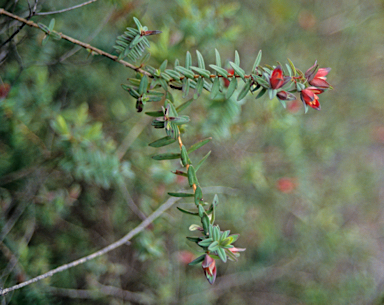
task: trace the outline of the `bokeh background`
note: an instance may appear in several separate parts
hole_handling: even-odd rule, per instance
[[[248,73],[259,50],[263,51],[262,64],[272,65],[290,58],[300,70],[306,71],[317,60],[321,67],[332,67],[328,79],[334,89],[320,95],[321,112],[310,109],[306,115],[300,101],[292,101],[285,110],[277,100],[257,99],[250,95],[244,100],[210,100],[206,94],[197,99],[188,111],[192,122],[185,129],[185,142],[189,144],[210,135],[214,139],[194,155],[192,161],[196,162],[210,149],[213,153],[198,174],[201,185],[206,188],[207,200],[212,200],[214,190],[218,191],[220,200],[216,222],[222,227],[241,234],[235,245],[247,248],[236,263],[218,263],[218,277],[213,287],[207,282],[200,267],[190,267],[186,264],[199,254],[197,246],[186,241],[189,225],[197,221],[177,211],[176,206],[193,207],[191,201],[180,201],[132,241],[131,245],[122,247],[102,257],[58,274],[48,279],[13,292],[1,299],[1,304],[384,304],[384,257],[383,253],[384,215],[384,63],[384,4],[382,0],[268,1],[203,1],[199,0],[153,1],[117,1],[101,1],[61,14],[31,17],[33,21],[48,24],[53,16],[56,21],[55,30],[112,53],[114,41],[128,25],[134,27],[133,15],[150,29],[163,30],[161,35],[151,37],[151,65],[158,67],[164,59],[184,61],[186,51],[200,50],[207,63],[214,63],[214,49],[218,48],[224,60],[233,60],[235,50],[239,51],[242,66]],[[8,287],[93,252],[117,240],[137,225],[168,198],[167,192],[187,188],[187,181],[170,173],[181,165],[176,161],[154,161],[149,157],[158,151],[147,144],[164,135],[163,131],[151,129],[149,117],[135,111],[135,101],[120,87],[134,72],[112,61],[95,56],[65,41],[50,41],[42,47],[43,32],[25,26],[13,41],[0,49],[0,80],[3,90],[0,106],[0,286]],[[1,0],[0,6],[21,16],[28,16],[28,1]],[[47,1],[38,1],[37,12],[45,12],[77,5],[79,1]],[[4,42],[20,24],[0,16],[0,43]],[[65,120],[68,132],[57,133],[58,115]],[[151,103],[145,110],[159,110],[161,103]],[[177,104],[184,101],[176,91],[175,98]],[[5,96],[5,83],[10,85],[9,95]]]

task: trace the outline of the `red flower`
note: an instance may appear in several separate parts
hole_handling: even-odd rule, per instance
[[[300,96],[303,103],[308,105],[313,108],[317,110],[319,110],[321,109],[317,94],[320,94],[324,91],[315,87],[309,87],[299,92],[301,93]]]
[[[225,78],[223,78],[224,80],[224,85],[227,89],[229,85],[230,84],[230,80],[229,80]],[[227,68],[228,75],[234,75],[234,70],[233,68],[229,68],[228,70]]]
[[[212,284],[215,282],[216,276],[217,271],[216,268],[215,260],[207,254],[206,254],[205,258],[202,264],[202,267],[204,271],[206,277],[209,283]]]
[[[283,193],[290,193],[295,190],[297,186],[297,182],[296,179],[292,178],[288,178],[284,177],[286,178],[281,178],[277,181],[277,185],[276,185],[278,190]]]
[[[318,88],[323,89],[327,89],[331,86],[330,85],[326,80],[326,76],[332,68],[321,68],[317,70],[318,66],[316,60],[315,64],[306,71],[305,76],[307,79],[309,84]]]
[[[238,248],[235,247],[227,249],[229,250],[233,253],[235,253],[242,252],[246,250],[245,248]]]
[[[277,89],[283,86],[285,81],[283,76],[283,72],[281,66],[279,65],[272,71],[270,79],[270,84],[272,89]]]
[[[293,94],[286,91],[281,91],[277,92],[277,97],[281,100],[295,100],[296,98]]]

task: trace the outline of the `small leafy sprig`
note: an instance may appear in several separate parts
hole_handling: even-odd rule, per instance
[[[210,92],[210,98],[213,99],[220,95],[230,99],[237,89],[239,81],[243,82],[242,88],[238,91],[237,100],[243,100],[248,94],[257,92],[256,100],[267,93],[270,100],[277,98],[286,109],[286,100],[296,100],[294,93],[299,92],[306,113],[309,106],[320,111],[318,95],[324,92],[332,86],[325,80],[330,68],[318,68],[317,62],[304,73],[295,67],[291,60],[284,66],[280,63],[276,66],[260,66],[262,55],[261,50],[257,55],[250,74],[246,74],[245,70],[240,67],[240,56],[236,50],[234,61],[229,62],[232,72],[223,68],[220,53],[215,49],[215,64],[209,64],[211,70],[207,70],[203,56],[197,49],[197,66],[193,66],[191,52],[186,53],[184,67],[180,64],[179,59],[175,61],[173,69],[169,68],[167,59],[157,69],[149,65],[140,66],[146,74],[138,73],[135,78],[128,78],[129,83],[121,86],[136,100],[136,108],[138,112],[142,112],[146,103],[151,102],[166,101],[161,111],[145,112],[145,114],[156,117],[152,122],[152,127],[165,129],[166,136],[148,144],[152,147],[162,147],[178,141],[180,153],[165,153],[152,156],[156,160],[163,160],[180,159],[185,171],[175,170],[175,174],[188,177],[189,186],[193,188],[193,193],[167,193],[171,196],[180,197],[194,197],[194,201],[197,208],[196,212],[178,208],[181,212],[200,218],[201,225],[193,224],[188,228],[192,231],[199,230],[203,236],[186,238],[190,241],[195,242],[205,253],[192,261],[190,265],[202,264],[205,275],[211,285],[215,282],[217,272],[216,258],[226,263],[228,259],[236,261],[240,251],[246,250],[234,247],[233,243],[237,240],[238,235],[229,235],[231,231],[221,231],[220,227],[214,224],[216,208],[218,204],[217,194],[210,205],[204,201],[203,194],[196,175],[197,171],[209,156],[209,151],[194,168],[188,155],[209,142],[211,138],[200,141],[188,149],[183,145],[179,126],[190,122],[189,116],[177,114],[186,108],[202,94],[203,90]],[[191,90],[194,90],[193,98],[175,108],[172,95],[169,89],[182,90],[183,98],[187,98]],[[131,54],[129,49],[125,49],[124,55]],[[137,52],[133,52],[136,59]],[[135,23],[139,24],[136,18]]]

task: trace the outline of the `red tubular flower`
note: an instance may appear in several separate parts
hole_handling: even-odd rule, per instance
[[[235,253],[242,252],[246,250],[245,248],[238,248],[235,247],[227,249],[229,250],[233,253]]]
[[[212,284],[215,282],[216,276],[217,271],[216,268],[215,260],[207,254],[206,255],[204,260],[202,263],[202,267],[204,271],[204,273],[209,283]]]
[[[277,97],[281,100],[295,100],[296,98],[293,94],[286,91],[281,91],[277,92]]]
[[[283,76],[283,72],[281,66],[279,65],[272,71],[270,79],[270,84],[272,89],[277,89],[283,86],[285,81]]]
[[[300,92],[300,96],[303,103],[317,110],[319,110],[321,109],[320,104],[318,99],[319,99],[317,95],[322,93],[324,91],[315,87],[308,87]]]
[[[315,64],[306,71],[305,76],[308,81],[309,84],[318,88],[323,89],[327,89],[331,86],[330,85],[326,80],[326,76],[332,68],[323,68],[317,69],[318,67],[317,62],[316,60]]]

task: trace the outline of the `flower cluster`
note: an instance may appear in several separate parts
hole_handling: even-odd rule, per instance
[[[293,100],[297,98],[290,92],[300,92],[301,99],[305,107],[307,105],[315,109],[320,110],[320,104],[318,95],[324,92],[329,88],[331,88],[330,84],[326,81],[326,77],[331,69],[329,68],[318,68],[317,60],[314,65],[308,69],[304,75],[300,72],[298,76],[284,76],[283,70],[280,65],[279,65],[272,70],[269,77],[269,90],[276,90],[276,96],[280,101]]]

